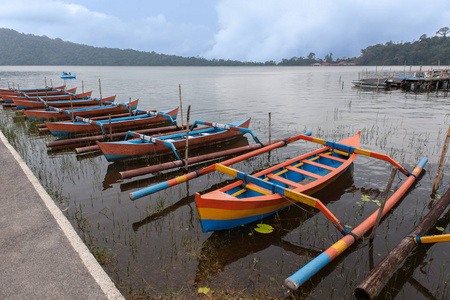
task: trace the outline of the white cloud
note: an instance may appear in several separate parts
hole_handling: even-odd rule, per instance
[[[345,1],[325,0],[317,1],[281,0],[276,1],[268,0],[222,0],[217,5],[220,30],[215,36],[215,44],[211,49],[203,54],[207,58],[222,58],[252,61],[281,60],[282,58],[305,57],[311,52],[316,53],[317,57],[323,57],[331,52],[334,58],[341,57],[359,56],[360,50],[377,43],[384,43],[391,40],[395,42],[416,40],[423,34],[433,35],[440,27],[447,26],[449,10],[445,0],[433,2],[433,5],[424,6],[422,2],[414,0],[389,1],[385,0],[373,1],[365,1],[361,0]]]
[[[187,56],[195,56],[211,47],[213,33],[206,27],[187,23],[175,23],[167,21],[165,15],[159,14],[139,19],[121,19],[117,17],[99,12],[91,11],[81,5],[73,4],[65,4],[57,1],[47,0],[38,1],[32,0],[20,0],[12,3],[0,1],[0,27],[10,28],[21,32],[39,35],[45,35],[51,38],[59,38],[76,43],[80,43],[100,47],[109,47],[125,49],[130,48],[143,51],[154,51],[160,53]]]
[[[437,0],[428,6],[417,0],[380,1],[352,0],[341,1],[331,0],[314,1],[310,0],[200,0],[189,2],[182,0],[171,0],[163,5],[152,1],[94,0],[18,0],[14,1],[0,0],[0,27],[10,28],[21,32],[46,36],[99,47],[111,47],[185,56],[202,56],[206,58],[229,59],[252,61],[280,60],[284,58],[305,57],[312,51],[321,58],[332,52],[333,58],[359,56],[362,48],[379,43],[417,40],[423,33],[432,37],[439,28],[450,25],[450,8],[445,0]],[[212,8],[215,4],[215,14]]]

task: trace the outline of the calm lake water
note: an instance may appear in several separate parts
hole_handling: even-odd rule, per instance
[[[117,95],[116,103],[140,98],[139,108],[163,110],[178,106],[180,102],[179,89],[180,85],[185,119],[188,105],[192,106],[190,119],[224,123],[252,117],[250,127],[262,142],[269,138],[269,111],[272,119],[272,139],[283,138],[309,131],[316,137],[337,141],[355,134],[361,129],[361,148],[388,154],[411,171],[422,157],[430,159],[423,174],[406,196],[383,220],[378,229],[372,249],[366,239],[359,241],[291,295],[282,288],[285,279],[339,239],[340,235],[323,215],[312,209],[294,206],[263,222],[274,227],[274,232],[266,235],[253,231],[255,224],[226,231],[202,234],[194,201],[195,192],[205,193],[232,181],[229,176],[213,173],[134,201],[130,200],[129,192],[181,175],[181,170],[120,180],[117,172],[149,164],[148,159],[130,163],[108,163],[101,154],[77,155],[72,151],[58,152],[47,151],[45,142],[56,139],[47,134],[38,134],[33,126],[17,117],[9,108],[0,109],[0,124],[24,159],[99,260],[124,295],[170,298],[203,298],[198,293],[198,288],[207,287],[214,292],[213,297],[352,299],[354,289],[369,272],[421,219],[429,210],[431,190],[443,144],[450,121],[448,96],[442,92],[379,91],[359,89],[352,86],[351,81],[357,78],[363,67],[54,67],[16,67],[0,66],[0,88],[7,88],[10,82],[23,88],[43,87],[45,78],[48,84],[59,85],[65,82],[59,78],[62,71],[76,73],[78,79],[66,81],[68,87],[94,91],[93,96],[100,97],[99,78],[103,97]],[[356,227],[379,207],[372,200],[379,198],[387,183],[391,168],[387,163],[359,155],[354,164],[353,172],[348,172],[325,190],[315,195],[346,225]],[[406,299],[450,299],[449,249],[448,242],[417,247],[381,294],[381,298]],[[297,142],[267,154],[233,165],[237,169],[250,173],[317,148],[316,144]],[[449,164],[446,160],[443,180],[438,193],[443,194],[449,187]],[[450,214],[448,210],[435,225],[449,232]],[[211,151],[254,142],[247,134],[244,138]],[[406,177],[398,174],[392,188],[397,188]],[[383,70],[403,72],[403,66]],[[191,166],[193,171],[201,166]]]

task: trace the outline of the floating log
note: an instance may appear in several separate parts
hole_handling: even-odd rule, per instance
[[[357,299],[373,299],[379,291],[385,284],[399,265],[411,252],[415,246],[414,238],[410,237],[427,233],[432,227],[450,203],[450,188],[444,195],[434,206],[423,219],[410,233],[408,237],[406,237],[392,250],[389,253],[366,277],[356,288],[354,292]]]
[[[105,137],[102,135],[96,135],[94,136],[89,136],[70,139],[66,139],[54,141],[46,142],[46,147],[56,147],[61,146],[70,147],[74,147],[73,145],[79,146],[80,145],[86,144],[97,141],[104,140]],[[168,126],[164,127],[158,127],[146,129],[135,131],[142,134],[154,134],[160,132],[164,132],[176,130],[178,128],[175,126]],[[121,132],[119,133],[113,133],[112,138],[123,138],[126,136],[126,132]]]
[[[157,172],[160,171],[171,169],[183,166],[183,160],[178,160],[174,161],[151,166],[141,168],[137,169],[119,172],[119,175],[121,179],[129,178]],[[254,145],[245,146],[223,151],[192,157],[187,160],[189,165],[198,163],[209,160],[215,159],[240,153],[257,149],[261,148],[261,144],[252,144]],[[271,143],[267,142],[263,143],[264,147],[265,146],[279,142],[283,140],[276,140]]]

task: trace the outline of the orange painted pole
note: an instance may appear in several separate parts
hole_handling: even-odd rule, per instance
[[[374,225],[378,215],[378,209],[362,223],[348,234],[341,239],[294,274],[285,280],[285,286],[291,290],[296,290],[305,282],[318,272],[330,262],[333,260],[371,229]],[[414,182],[427,162],[427,158],[422,158],[422,159],[411,174],[402,185],[387,201],[383,210],[382,215],[383,216],[400,200]]]
[[[403,167],[397,162],[387,155],[362,149],[349,146],[341,144],[312,137],[308,136],[299,136],[299,140],[300,139],[324,145],[334,149],[341,150],[346,152],[360,154],[366,156],[371,157],[389,162],[407,176],[411,176],[411,173]]]
[[[173,186],[178,184],[198,177],[215,171],[215,166],[214,164],[207,167],[201,169],[175,178],[167,181],[156,184],[129,194],[130,199],[133,200],[138,199],[142,197],[159,191]],[[266,147],[258,149],[254,151],[232,158],[221,163],[223,165],[227,166],[247,159],[272,150],[286,145],[299,139],[300,135],[288,138],[280,142],[272,144]],[[300,136],[306,136],[311,134],[311,132],[308,132]]]

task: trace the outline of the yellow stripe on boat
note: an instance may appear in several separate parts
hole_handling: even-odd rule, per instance
[[[287,201],[278,205],[270,206],[265,207],[261,208],[242,210],[231,210],[211,208],[201,208],[203,207],[197,208],[198,212],[202,217],[202,219],[225,220],[230,220],[243,218],[253,216],[257,216],[263,214],[268,214],[283,208],[292,204],[291,202]]]

